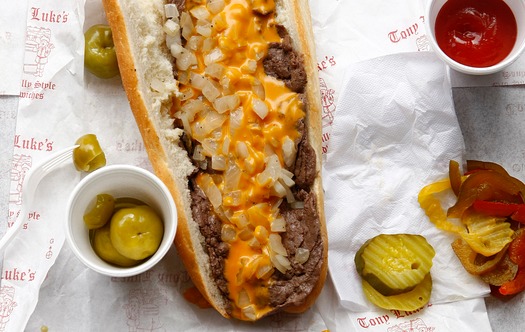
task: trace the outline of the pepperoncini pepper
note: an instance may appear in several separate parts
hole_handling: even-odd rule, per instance
[[[114,43],[112,37],[112,31],[108,25],[98,24],[89,28],[85,33],[85,56],[84,61],[86,69],[95,75],[100,78],[111,78],[118,75],[119,71],[117,59],[114,47]]]
[[[86,134],[77,139],[76,144],[80,145],[73,151],[73,158],[74,164],[77,170],[81,171],[90,172],[102,167],[106,165],[106,159],[105,154],[102,149],[95,134]]]

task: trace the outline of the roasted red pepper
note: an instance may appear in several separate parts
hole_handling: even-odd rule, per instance
[[[522,203],[520,192],[520,188],[510,176],[502,174],[493,170],[481,170],[470,174],[460,187],[460,192],[456,204],[448,209],[448,217],[453,218],[460,218],[464,211],[470,207],[476,200],[495,201],[504,201],[510,203]]]
[[[508,249],[508,253],[510,260],[514,263],[518,265],[518,273],[514,279],[503,284],[499,289],[500,294],[505,295],[512,295],[520,292],[525,290],[525,231],[519,230],[515,233],[519,233],[517,237],[511,242]]]
[[[515,278],[512,280],[503,284],[499,289],[499,292],[503,295],[513,295],[525,290],[525,269],[523,268],[518,268],[518,272]]]
[[[525,232],[521,229],[516,232],[517,236],[510,244],[508,250],[509,257],[513,263],[517,264],[519,268],[525,267]]]
[[[525,204],[509,203],[504,202],[488,201],[476,200],[472,205],[475,211],[485,214],[497,217],[509,217],[514,220],[525,224]]]

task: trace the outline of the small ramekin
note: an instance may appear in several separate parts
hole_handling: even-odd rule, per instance
[[[76,257],[89,268],[104,275],[115,277],[127,277],[137,275],[150,269],[162,259],[173,244],[177,227],[177,210],[173,199],[168,189],[162,181],[152,173],[139,167],[128,165],[113,165],[103,167],[89,174],[79,182],[73,191],[69,199],[66,211],[66,240]],[[159,248],[153,255],[137,266],[129,267],[121,267],[110,264],[101,259],[94,251],[90,243],[89,232],[83,221],[83,217],[87,210],[100,193],[110,194],[116,197],[132,197],[140,200],[152,207],[164,221],[164,234]]]

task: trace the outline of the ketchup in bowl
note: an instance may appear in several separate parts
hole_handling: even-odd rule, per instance
[[[464,65],[475,67],[489,67],[502,61],[512,50],[516,41],[517,33],[517,25],[516,20],[509,6],[502,0],[447,0],[436,17],[435,28],[436,41],[441,49],[452,59]]]

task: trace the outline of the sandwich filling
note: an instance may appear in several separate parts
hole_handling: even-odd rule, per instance
[[[165,7],[166,19],[164,26],[167,44],[174,58],[174,74],[179,83],[179,92],[171,111],[175,127],[184,129],[184,146],[197,170],[190,180],[193,219],[198,223],[204,240],[203,245],[210,258],[211,273],[223,295],[230,300],[229,313],[234,317],[245,320],[256,320],[277,308],[302,304],[318,280],[323,260],[323,251],[316,197],[310,190],[317,175],[315,150],[308,144],[305,122],[308,106],[303,94],[307,80],[301,56],[294,51],[288,32],[279,22],[273,0],[175,0]]]

